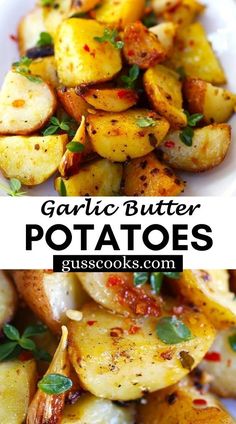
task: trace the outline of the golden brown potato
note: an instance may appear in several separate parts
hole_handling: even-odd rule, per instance
[[[0,94],[0,134],[19,134],[26,135],[36,131],[43,127],[53,114],[56,107],[56,99],[54,93],[47,83],[46,84],[43,80],[38,82],[31,81],[26,77],[14,71],[10,71],[5,78]]]
[[[62,87],[64,88],[59,88],[57,91],[58,96],[61,103],[67,113],[78,122],[80,122],[82,118],[82,116],[87,116],[89,107],[87,103],[85,102],[81,96],[77,95],[74,88],[66,88]]]
[[[222,68],[208,40],[203,26],[199,23],[194,23],[179,30],[176,37],[174,51],[169,64],[176,69],[183,67],[187,75],[187,76],[204,80],[214,84],[224,84],[226,81],[226,77]]]
[[[166,58],[166,51],[159,40],[157,36],[150,31],[140,22],[137,22],[126,26],[122,37],[125,44],[124,45],[123,51],[126,61],[131,65],[138,65],[142,69],[147,69],[154,66],[159,63],[163,62]]]
[[[170,69],[162,65],[156,65],[156,66],[147,70],[144,75],[144,86],[147,93],[149,99],[155,110],[167,119],[170,123],[172,128],[176,128],[183,127],[187,125],[187,119],[182,107],[182,102],[183,102],[181,90],[181,83],[179,80],[179,75]]]
[[[78,280],[74,274],[64,273],[54,273],[41,270],[36,271],[15,271],[13,275],[19,293],[23,298],[27,304],[44,323],[54,332],[59,332],[62,324],[66,323],[67,321],[66,311],[70,309],[79,309],[86,299],[86,296]]]
[[[82,386],[96,396],[114,400],[130,400],[138,398],[146,391],[152,392],[177,382],[189,372],[182,366],[179,357],[180,352],[186,351],[191,355],[195,366],[199,363],[213,341],[215,332],[213,328],[202,314],[187,310],[179,317],[190,330],[194,337],[190,339],[171,346],[163,342],[157,337],[156,326],[159,318],[140,318],[132,319],[106,311],[92,302],[82,309],[83,318],[80,322],[70,321],[69,326],[69,357],[79,377]],[[167,351],[169,359],[164,359]],[[136,332],[131,330],[135,326]]]
[[[203,270],[184,270],[180,279],[175,281],[175,286],[185,298],[200,308],[213,323],[216,328],[221,329],[236,325],[236,303],[234,299],[234,293],[225,290],[225,286],[222,287],[222,283],[219,284],[219,280],[210,272]]]
[[[18,35],[19,51],[21,56],[25,55],[27,50],[35,46],[40,37],[40,33],[46,31],[43,16],[43,12],[42,8],[36,8],[24,16],[21,20],[18,29]]]
[[[40,58],[33,61],[30,66],[29,68],[30,72],[34,75],[39,76],[45,81],[52,86],[52,87],[57,88],[59,84],[57,73],[55,60],[54,56],[50,56],[48,57]]]
[[[135,105],[138,101],[138,95],[135,90],[130,89],[112,88],[104,88],[82,87],[81,92],[81,96],[88,104],[92,106],[96,109],[105,111],[110,112],[121,112],[125,111]]]
[[[169,125],[165,118],[162,118],[154,112],[147,109],[136,109],[121,113],[111,113],[101,112],[94,114],[90,114],[87,118],[88,127],[87,128],[90,139],[94,149],[99,155],[112,161],[123,162],[132,158],[141,157],[155,149],[161,142],[169,130]]]
[[[148,395],[143,403],[138,406],[137,420],[137,424],[219,424],[232,424],[235,422],[216,397],[209,393],[205,393],[199,390],[191,383],[190,379],[186,378],[178,384],[167,388],[158,392]]]
[[[185,183],[178,177],[175,174],[170,168],[163,163],[159,161],[154,152],[149,154],[141,158],[135,159],[129,162],[124,169],[124,186],[123,191],[126,196],[175,196],[181,193],[185,187]]]
[[[195,0],[181,0],[181,2],[174,8],[168,10],[164,12],[162,16],[164,20],[173,22],[179,25],[180,26],[185,26],[190,24],[195,20],[198,15],[204,11],[205,7],[204,5]]]
[[[0,137],[0,168],[6,178],[16,178],[24,185],[32,186],[40,184],[44,182],[56,172],[64,152],[68,139],[68,135],[54,135],[50,136],[31,136],[27,137],[21,136],[5,136]]]
[[[188,111],[193,114],[196,113],[200,113],[204,115],[204,122],[208,124],[214,123],[224,123],[228,121],[234,112],[234,110],[236,103],[236,95],[225,89],[214,86],[211,84],[199,79],[188,78],[184,81],[183,86],[184,96],[188,106]]]
[[[111,25],[116,26],[123,28],[130,23],[134,22],[138,20],[142,17],[145,5],[145,0],[135,0],[135,8],[134,5],[133,0],[103,0],[101,6],[94,11],[94,17],[100,22]]]
[[[71,11],[71,6],[72,0],[60,0],[56,3],[58,7],[52,7],[55,6],[49,7],[44,7],[43,10],[43,19],[46,31],[51,34],[54,39],[56,38],[60,25],[63,21],[65,19],[70,15]]]
[[[110,42],[102,42],[96,41],[95,37],[103,37],[105,26],[93,20],[71,18],[63,22],[60,27],[55,42],[55,55],[58,73],[60,82],[66,86],[70,87],[74,87],[81,84],[88,84],[110,80],[122,69],[121,55],[120,50],[115,48]]]
[[[151,4],[153,8],[155,13],[158,15],[162,14],[170,9],[174,9],[180,2],[181,4],[181,0],[151,0]]]
[[[0,384],[1,388],[0,393],[0,420],[1,424],[22,424],[25,420],[30,402],[35,392],[37,376],[36,362],[33,360],[25,361],[11,360],[0,363]]]
[[[157,36],[160,42],[164,48],[168,57],[170,56],[173,50],[174,42],[177,29],[177,25],[171,22],[163,22],[148,29]]]
[[[218,166],[224,159],[230,146],[231,140],[231,127],[226,124],[214,124],[195,130],[193,138],[192,146],[185,145],[180,139],[179,132],[175,132],[169,135],[167,140],[161,144],[161,148],[165,155],[165,160],[168,164],[170,166],[177,169],[192,172],[203,172]]]
[[[13,317],[16,310],[17,304],[17,295],[13,284],[10,278],[4,271],[0,271],[0,332],[1,330],[3,325],[6,323],[10,322]]]
[[[70,13],[72,14],[75,13],[84,13],[89,11],[95,8],[101,1],[102,0],[80,0],[78,3],[78,0],[72,0],[72,4]]]

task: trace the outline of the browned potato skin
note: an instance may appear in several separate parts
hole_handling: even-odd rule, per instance
[[[162,16],[164,20],[169,22],[170,21],[175,23],[179,25],[180,26],[185,26],[190,24],[196,19],[197,15],[198,15],[204,11],[205,7],[204,5],[195,0],[182,0],[177,6],[171,9],[165,11]]]
[[[58,97],[66,112],[78,122],[80,122],[82,118],[82,116],[86,116],[88,113],[88,104],[83,99],[81,96],[77,95],[74,88],[67,88],[62,87],[57,90]]]
[[[123,51],[126,61],[131,65],[137,64],[141,69],[147,69],[157,64],[158,63],[163,62],[166,58],[166,52],[164,48],[156,36],[151,32],[140,22],[136,22],[131,24],[125,28],[123,36],[124,46]]]
[[[81,90],[81,96],[88,104],[92,106],[96,109],[105,111],[110,112],[120,112],[125,111],[135,105],[138,101],[138,95],[136,91],[131,89],[111,88],[103,88],[83,87],[79,90]]]
[[[174,173],[168,166],[158,160],[155,153],[151,153],[141,158],[135,159],[128,163],[124,170],[124,187],[123,191],[126,196],[177,196],[185,189],[185,183],[178,177]]]

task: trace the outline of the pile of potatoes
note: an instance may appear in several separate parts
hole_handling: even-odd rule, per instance
[[[0,93],[0,169],[6,178],[16,178],[25,186],[37,186],[56,174],[55,188],[61,195],[76,196],[111,196],[116,195],[139,196],[170,196],[182,193],[186,183],[176,175],[176,171],[200,172],[209,170],[221,163],[229,150],[231,139],[231,127],[227,123],[235,110],[236,96],[220,85],[226,84],[226,76],[208,40],[203,26],[196,20],[205,7],[196,0],[150,0],[147,5],[145,0],[129,0],[38,0],[36,7],[21,20],[18,31],[19,50],[21,57],[27,56],[31,58],[27,71],[19,73],[14,65],[7,75]],[[78,131],[72,135],[61,128],[54,134],[44,135],[52,117],[64,120],[66,115]],[[186,112],[204,115],[193,132],[190,145],[186,145],[180,136],[188,124]],[[38,42],[43,32],[51,35],[51,45],[38,47]],[[71,150],[68,146],[71,141],[81,143],[83,150]]]
[[[48,423],[83,424],[234,424],[234,420],[221,404],[217,396],[236,398],[236,351],[229,342],[231,336],[236,336],[235,273],[224,270],[184,270],[177,280],[164,278],[163,286],[159,294],[155,294],[148,283],[138,287],[134,282],[134,273],[57,273],[47,270],[36,271],[13,271],[10,275],[0,272],[0,327],[10,322],[22,331],[28,326],[42,321],[49,330],[37,339],[37,344],[52,353],[53,357],[48,367],[35,359],[20,355],[18,359],[1,360],[0,365],[0,423],[5,424],[44,424]],[[158,322],[166,317],[175,317],[187,326],[191,333],[191,337],[173,342],[163,341],[156,329]],[[42,376],[55,373],[68,377],[74,382],[72,388],[62,394],[49,395],[37,388],[37,382]]]

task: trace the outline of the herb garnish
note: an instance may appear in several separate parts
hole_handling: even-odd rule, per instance
[[[29,326],[25,329],[21,336],[19,332],[15,326],[6,323],[3,327],[3,332],[5,336],[11,342],[7,341],[0,345],[0,361],[8,359],[17,357],[23,350],[28,350],[32,352],[36,359],[40,359],[46,361],[51,361],[51,355],[47,352],[42,349],[37,348],[36,344],[30,337],[36,336],[46,332],[47,328],[43,325],[39,325]]]
[[[13,70],[17,73],[25,77],[29,80],[36,83],[41,83],[42,81],[43,80],[39,77],[34,75],[31,75],[30,70],[29,68],[32,62],[32,59],[31,59],[26,56],[22,56],[24,57],[21,57],[20,61],[13,63]]]
[[[174,316],[168,316],[160,319],[157,324],[156,331],[157,331],[157,335],[162,342],[166,344],[176,344],[181,343],[181,342],[190,340],[192,337],[191,331],[189,329],[182,321],[178,319]]]
[[[14,197],[18,196],[22,196],[22,195],[26,194],[26,192],[20,191],[22,186],[20,181],[18,179],[14,178],[11,178],[9,182],[9,187],[5,186],[1,184],[0,185],[0,189],[4,190],[8,195]]]
[[[177,68],[176,71],[179,75],[180,79],[180,80],[184,80],[185,79],[187,75],[186,74],[185,68],[182,66],[181,66]]]
[[[149,282],[154,292],[157,294],[160,292],[164,277],[167,277],[172,279],[176,279],[180,278],[180,273],[178,272],[155,272],[151,273],[145,272],[138,272],[134,273],[134,282],[135,286],[138,286],[143,285]]]
[[[152,11],[144,17],[142,22],[143,22],[144,25],[148,28],[152,27],[153,26],[157,25],[158,21],[157,22],[157,18],[154,12]]]
[[[131,89],[135,88],[136,82],[138,78],[140,73],[140,69],[137,65],[133,65],[130,69],[128,75],[122,75],[120,79],[124,84],[126,88],[131,88]]]
[[[72,387],[73,383],[71,379],[63,375],[59,374],[47,374],[49,375],[44,376],[42,380],[38,382],[38,388],[45,393],[51,395],[61,394],[66,392],[67,391]]]
[[[65,184],[63,179],[61,177],[59,191],[61,196],[65,197],[67,196],[67,192]]]
[[[231,347],[234,352],[236,352],[236,333],[234,334],[230,336],[229,336],[228,340]]]
[[[43,7],[47,7],[52,6],[54,5],[54,1],[56,0],[41,0],[41,6]]]
[[[137,120],[137,125],[141,128],[154,127],[156,125],[156,121],[153,118],[149,117],[142,117]]]
[[[124,42],[122,41],[116,41],[118,34],[117,30],[108,28],[105,28],[104,31],[104,35],[101,37],[94,37],[94,40],[100,43],[108,42],[114,47],[117,49],[122,49],[124,46]]]
[[[53,40],[51,36],[48,32],[41,32],[40,35],[39,39],[36,44],[39,47],[48,46],[53,44]]]
[[[66,132],[71,136],[73,136],[75,131],[71,130],[70,123],[71,125],[71,120],[67,118],[63,119],[60,121],[57,117],[53,116],[50,120],[49,123],[50,125],[43,131],[43,135],[45,136],[54,134],[61,130]]]
[[[70,152],[75,153],[81,153],[84,149],[84,145],[81,143],[74,140],[72,141],[66,145],[66,147]]]
[[[187,125],[182,131],[179,136],[181,141],[186,145],[190,147],[192,144],[194,133],[193,127],[196,127],[197,123],[201,121],[204,116],[201,114],[196,114],[190,115],[188,111],[185,111],[185,113],[187,117]]]

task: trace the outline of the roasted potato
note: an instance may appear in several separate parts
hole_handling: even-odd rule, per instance
[[[58,192],[61,193],[61,186],[64,182],[64,185],[67,196],[113,196],[119,194],[121,184],[123,167],[119,164],[115,164],[104,159],[98,159],[82,164],[78,173],[67,179],[57,178],[55,182],[55,187]]]
[[[195,20],[198,15],[204,11],[205,7],[204,5],[195,0],[181,0],[181,2],[175,7],[164,12],[162,16],[163,19],[169,22],[173,22],[179,25],[180,26],[185,26],[190,24]]]
[[[127,164],[124,169],[124,182],[123,193],[127,196],[175,196],[181,193],[185,187],[185,183],[178,177],[175,174],[170,168],[160,161],[154,153],[149,153],[149,154],[141,158],[134,159]]]
[[[71,18],[63,22],[60,27],[55,42],[55,55],[58,73],[60,82],[66,86],[70,87],[74,87],[81,84],[88,84],[110,80],[121,70],[122,66],[120,50],[115,48],[111,43],[96,41],[96,37],[103,37],[105,26],[93,20]]]
[[[0,332],[4,324],[10,322],[13,317],[16,310],[17,304],[17,295],[13,284],[10,278],[4,271],[0,271]]]
[[[164,48],[167,56],[169,57],[171,54],[173,50],[174,42],[177,29],[177,25],[171,22],[164,22],[150,28],[148,29],[157,36],[160,42]]]
[[[88,112],[89,106],[86,102],[81,96],[77,95],[75,89],[73,88],[67,88],[61,87],[63,88],[58,88],[57,93],[60,101],[66,112],[73,118],[78,122],[81,122],[82,116],[87,116]]]
[[[10,71],[5,78],[0,94],[0,134],[18,134],[26,135],[36,131],[43,127],[53,114],[56,107],[56,99],[54,93],[47,83],[46,84],[43,80],[38,82],[31,81],[25,76],[14,71]]]
[[[57,88],[59,84],[57,73],[55,60],[54,56],[48,56],[50,57],[45,57],[34,60],[33,61],[30,66],[29,69],[32,75],[40,76],[42,79],[52,86],[52,87]]]
[[[105,111],[110,112],[123,112],[135,105],[138,101],[138,95],[136,91],[131,89],[111,88],[82,87],[81,92],[81,96],[88,104],[92,106],[96,109]]]
[[[157,15],[161,15],[162,14],[170,9],[174,9],[177,5],[181,3],[181,0],[151,0],[151,4],[154,10],[154,11]]]
[[[72,0],[59,0],[57,3],[57,7],[52,7],[53,5],[51,7],[47,7],[43,8],[43,18],[46,31],[51,34],[54,39],[56,38],[60,24],[69,16],[71,12],[74,13],[71,9],[72,4]]]
[[[35,46],[40,37],[40,33],[46,31],[43,16],[43,12],[42,8],[36,8],[30,12],[21,19],[18,29],[18,43],[20,55],[23,56],[25,55],[27,50]]]
[[[217,123],[223,123],[228,121],[234,112],[236,104],[236,95],[225,89],[218,87],[199,79],[189,78],[184,81],[183,87],[185,100],[186,100],[189,112],[193,114],[196,113],[200,113],[204,115],[204,122],[208,124]]]
[[[94,16],[98,21],[106,24],[113,25],[123,28],[130,23],[134,22],[140,19],[143,13],[145,5],[145,0],[136,0],[134,8],[133,0],[103,0],[101,6],[94,11]]]
[[[99,155],[112,161],[121,162],[134,158],[141,157],[155,149],[161,142],[167,133],[169,128],[169,124],[166,119],[147,109],[136,109],[121,113],[111,113],[101,112],[94,114],[90,114],[87,118],[87,128],[90,139],[94,149]]]
[[[1,424],[21,424],[25,421],[29,405],[34,394],[35,393],[37,376],[36,364],[34,360],[30,360],[24,362],[16,360],[11,360],[0,363],[0,384],[1,388],[0,393],[0,420]]]
[[[78,0],[72,0],[72,4],[70,13],[84,13],[89,11],[95,8],[101,1],[102,0],[80,0],[78,3]]]
[[[181,90],[181,83],[179,80],[179,75],[170,69],[162,65],[156,65],[156,66],[147,70],[144,75],[144,86],[147,93],[149,99],[154,109],[163,116],[170,122],[172,128],[176,128],[183,127],[187,125],[187,119],[182,107],[182,102],[183,102]]]
[[[212,343],[216,332],[203,315],[192,311],[186,311],[181,315],[181,319],[189,328],[193,336],[190,340],[170,346],[161,341],[156,334],[157,318],[143,318],[129,319],[104,310],[93,303],[86,305],[82,310],[83,318],[80,322],[70,321],[69,326],[69,355],[71,362],[77,373],[83,388],[89,391],[96,396],[113,400],[132,400],[138,398],[146,391],[152,392],[177,382],[189,372],[182,366],[179,357],[180,351],[186,351],[193,357],[194,367],[198,364]],[[163,353],[167,351],[171,353],[168,360],[163,358]],[[135,333],[130,330],[132,326],[139,327]]]
[[[159,40],[157,36],[150,31],[140,22],[135,22],[125,27],[123,35],[124,46],[123,51],[126,61],[131,65],[138,65],[142,69],[147,69],[154,66],[159,63],[163,62],[166,58],[166,50],[163,46]]]
[[[171,133],[166,141],[161,144],[161,149],[165,155],[165,160],[169,166],[181,170],[192,172],[203,172],[218,166],[224,159],[230,146],[231,140],[231,127],[226,124],[215,124],[200,128],[195,130],[192,142],[192,146],[185,145],[179,138],[180,133],[178,132]]]
[[[40,184],[44,182],[57,170],[64,152],[68,139],[68,135],[54,135],[50,136],[32,136],[28,137],[20,136],[4,136],[0,137],[0,168],[6,178],[17,178],[23,185],[32,186]]]
[[[54,273],[41,270],[42,271],[38,271],[15,271],[13,275],[19,294],[21,295],[27,304],[35,313],[52,331],[57,333],[60,331],[61,325],[67,322],[66,310],[72,310],[79,309],[86,299],[86,296],[80,285],[78,280],[74,274],[64,273]]]

